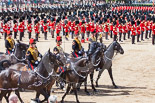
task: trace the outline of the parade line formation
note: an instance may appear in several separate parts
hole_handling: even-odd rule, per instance
[[[44,39],[46,40],[50,39],[46,37],[56,38],[56,46],[53,50],[53,54],[57,55],[64,52],[61,46],[62,44],[62,35],[67,40],[73,39],[72,46],[73,51],[72,53],[72,57],[77,58],[83,56],[85,52],[83,47],[82,47],[81,43],[86,43],[87,41],[90,45],[94,42],[104,43],[104,40],[109,40],[109,38],[112,38],[116,46],[118,42],[124,42],[128,39],[131,39],[131,43],[134,44],[137,42],[142,42],[149,38],[152,39],[152,45],[155,45],[155,24],[154,7],[145,5],[124,5],[126,4],[116,5],[104,4],[102,5],[79,5],[65,6],[53,7],[37,8],[33,8],[29,9],[25,8],[25,11],[12,11],[2,12],[0,16],[1,16],[0,35],[0,40],[5,40],[6,54],[10,55],[15,52],[15,43],[14,39],[18,39],[19,34],[19,42],[23,40],[26,34],[28,35],[29,43],[29,47],[26,51],[26,56],[28,60],[28,66],[30,70],[34,70],[39,65],[38,57],[43,58],[43,61],[46,56],[42,56],[39,52],[35,44],[39,41],[40,35],[44,34]],[[57,72],[66,71],[66,68],[60,67]],[[56,56],[55,62],[60,59]],[[33,35],[36,38],[32,38]],[[49,53],[52,57],[53,55]]]

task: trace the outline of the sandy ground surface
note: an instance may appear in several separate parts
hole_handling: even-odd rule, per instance
[[[84,91],[82,85],[82,90],[78,93],[79,99],[81,103],[154,103],[155,101],[155,79],[154,81],[155,75],[155,46],[151,45],[151,39],[150,39],[140,43],[136,43],[136,45],[132,45],[130,40],[128,40],[122,43],[121,44],[125,52],[124,56],[119,54],[114,58],[113,63],[113,74],[115,83],[117,84],[119,88],[118,89],[114,89],[113,87],[109,76],[107,70],[105,70],[101,77],[99,81],[99,86],[101,86],[97,88],[98,92],[94,94],[90,86],[90,81],[88,78],[88,88],[91,94],[91,96],[87,96]],[[37,43],[37,46],[40,52],[43,54],[50,48],[53,50],[53,48],[55,45],[55,39],[50,38],[52,37],[48,34],[49,38],[47,41],[43,40],[43,35],[41,34],[40,42]],[[21,96],[25,103],[29,103],[31,98],[35,98],[35,92],[21,92]],[[71,51],[72,40],[66,41],[65,42],[63,38],[63,44],[62,46],[66,52],[70,53]],[[76,103],[75,96],[72,94],[68,95],[67,95],[65,99],[65,103]],[[58,96],[58,101],[60,101],[64,93],[64,91],[58,90],[55,86],[53,88],[55,91],[55,93],[50,93]],[[4,44],[4,40],[0,38],[0,52],[5,52]],[[104,39],[104,44],[109,45],[112,41],[113,40],[105,41]],[[23,42],[24,42],[28,44],[27,34],[26,34]],[[81,45],[86,48],[86,51],[89,44],[85,43]],[[96,71],[95,74],[95,80],[96,78],[98,73]],[[4,99],[3,99],[2,103],[6,103]],[[42,99],[42,97],[39,98]]]

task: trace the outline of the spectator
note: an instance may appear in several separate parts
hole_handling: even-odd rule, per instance
[[[53,95],[48,98],[48,103],[58,103],[57,100],[57,96]]]
[[[9,103],[17,103],[18,101],[18,99],[17,95],[13,94],[14,95],[10,95],[9,98]]]

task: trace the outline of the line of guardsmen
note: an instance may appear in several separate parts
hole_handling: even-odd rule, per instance
[[[38,51],[35,44],[39,39],[40,32],[44,34],[45,40],[47,40],[47,35],[48,31],[51,35],[51,38],[54,38],[54,34],[56,34],[56,40],[57,44],[55,48],[54,49],[55,54],[62,52],[64,51],[61,47],[62,40],[61,33],[62,31],[63,37],[64,35],[67,41],[70,33],[72,39],[74,38],[72,45],[73,52],[72,55],[76,58],[83,55],[84,53],[84,49],[81,44],[81,42],[84,43],[86,39],[86,41],[93,42],[98,40],[103,43],[103,36],[104,34],[106,40],[109,40],[108,37],[113,38],[114,41],[118,40],[123,43],[122,38],[123,35],[123,40],[130,39],[131,36],[132,38],[132,44],[135,44],[135,36],[137,36],[137,42],[140,42],[140,38],[141,36],[141,41],[144,41],[144,35],[146,40],[152,37],[152,43],[154,46],[155,40],[155,18],[153,14],[152,9],[147,9],[152,7],[143,7],[146,9],[139,9],[136,7],[131,7],[126,6],[124,7],[120,6],[122,7],[113,7],[112,10],[107,10],[109,11],[104,10],[103,7],[94,8],[94,10],[92,10],[88,11],[88,8],[84,8],[80,9],[77,11],[68,11],[67,15],[67,11],[61,12],[64,14],[57,13],[53,12],[52,14],[48,15],[44,13],[40,15],[34,15],[26,16],[28,17],[23,16],[20,18],[16,15],[12,18],[8,15],[7,18],[1,17],[1,32],[4,36],[5,42],[5,46],[7,50],[6,54],[11,54],[14,50],[14,46],[15,42],[13,40],[17,38],[18,30],[20,34],[20,39],[22,42],[22,39],[26,33],[24,32],[27,30],[30,46],[26,54],[27,58],[28,56],[29,63],[28,63],[31,68],[32,69],[37,66],[39,62],[37,58],[42,56]],[[32,39],[32,33],[33,29],[35,32],[35,39]],[[14,39],[12,39],[12,35],[14,31]],[[14,25],[12,27],[11,21],[13,21]],[[79,39],[79,35],[81,35],[81,40]]]

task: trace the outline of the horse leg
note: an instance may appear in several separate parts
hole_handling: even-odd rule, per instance
[[[64,99],[65,97],[69,92],[71,88],[71,84],[68,84],[67,89],[65,93],[62,98],[61,103],[64,103]]]
[[[87,89],[87,77],[84,82],[85,87],[85,91],[87,95],[91,95],[90,94]]]
[[[118,88],[115,83],[113,79],[112,70],[111,66],[108,70],[109,75],[112,81],[113,86],[116,88]]]
[[[24,103],[20,96],[19,90],[15,90],[15,93],[18,97],[21,103]]]
[[[80,103],[78,99],[77,90],[76,84],[75,84],[71,87],[73,87],[74,93],[75,94],[77,103]]]
[[[2,103],[2,98],[6,96],[7,92],[3,90],[2,90],[0,94],[0,103]],[[8,102],[7,99],[6,101]]]
[[[90,77],[92,88],[94,91],[94,92],[98,92],[97,91],[95,88],[95,87],[93,83],[93,79],[94,73],[93,71],[90,75]]]
[[[48,98],[49,96],[45,90],[42,89],[40,90],[41,94],[46,98],[40,102],[43,102],[47,100],[48,102]]]
[[[9,100],[8,99],[12,91],[8,91],[6,95],[3,97],[6,99],[7,103],[9,103]],[[7,94],[8,94],[8,95],[7,96]]]
[[[102,71],[99,71],[98,76],[96,82],[96,87],[99,87],[98,82],[99,78],[100,80],[101,75],[104,70],[100,70]]]
[[[82,84],[82,82],[81,82],[77,84],[77,91],[80,91],[80,88]],[[70,94],[72,94],[74,92],[73,89],[71,89]]]

